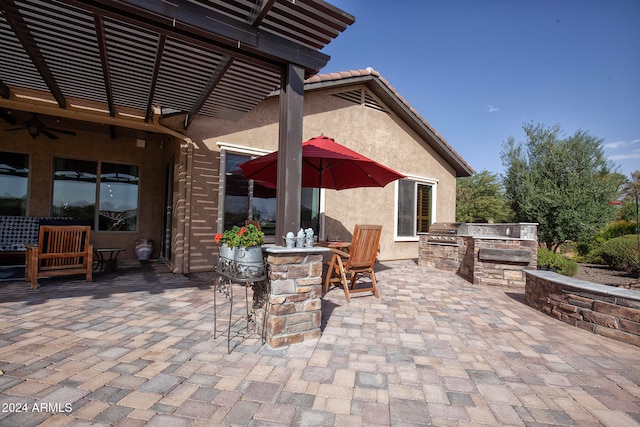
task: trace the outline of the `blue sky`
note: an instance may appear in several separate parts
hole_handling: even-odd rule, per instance
[[[332,57],[322,73],[371,67],[378,71],[447,141],[476,171],[505,172],[500,159],[501,146],[511,135],[519,142],[526,141],[521,125],[528,123],[561,126],[566,137],[581,129],[603,140],[604,151],[625,176],[640,168],[640,0],[328,0],[333,4],[355,16],[357,21],[322,51]]]

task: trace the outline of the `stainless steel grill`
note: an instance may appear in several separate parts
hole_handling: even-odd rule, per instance
[[[461,227],[465,223],[447,223],[441,222],[432,224],[429,229],[427,241],[432,242],[438,242],[455,243],[456,239]]]

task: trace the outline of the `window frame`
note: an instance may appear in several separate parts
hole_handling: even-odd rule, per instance
[[[225,199],[226,187],[226,159],[227,153],[237,155],[242,155],[247,156],[253,159],[273,152],[273,151],[222,142],[217,142],[220,154],[219,168],[218,195],[218,209],[216,221],[216,233],[222,233],[224,229]],[[320,216],[319,233],[320,236],[324,235],[325,192],[325,188],[320,188],[318,215]],[[277,237],[270,235],[266,235],[265,241],[271,243]]]
[[[438,179],[407,175],[406,178],[396,180],[395,185],[394,212],[394,241],[403,242],[415,242],[419,241],[419,235],[424,233],[418,233],[416,230],[416,219],[418,185],[425,185],[431,187],[431,203],[429,217],[430,215],[430,224],[437,222],[436,216],[437,206],[437,193]],[[399,235],[398,224],[399,219],[400,185],[401,181],[411,181],[414,185],[413,193],[414,197],[413,204],[413,236],[403,236]]]
[[[31,153],[18,151],[8,150],[1,150],[6,153],[19,155],[26,156],[27,160],[27,173],[26,178],[27,182],[26,191],[26,196],[24,204],[24,209],[23,213],[18,216],[29,216],[30,201],[32,176],[32,157]],[[6,215],[5,213],[1,215]]]
[[[52,163],[51,200],[50,201],[50,215],[55,218],[54,207],[54,203],[56,164],[56,160],[92,162],[96,164],[95,199],[93,217],[91,221],[94,232],[105,233],[138,233],[140,229],[140,222],[141,172],[142,168],[139,164],[116,161],[87,159],[83,158],[74,158],[63,156],[54,156]],[[101,190],[102,182],[102,170],[103,164],[118,165],[137,168],[137,206],[136,208],[137,214],[136,226],[134,230],[106,230],[100,229],[100,202],[103,195]]]
[[[248,156],[251,159],[265,155],[272,152],[268,150],[252,148],[244,146],[222,142],[218,142],[216,145],[218,146],[220,154],[219,167],[218,200],[218,204],[216,224],[216,233],[222,233],[224,229],[225,200],[226,186],[226,157],[227,153],[231,154]]]
[[[140,219],[140,193],[141,195],[140,176],[141,167],[138,165],[112,161],[106,161],[100,160],[98,163],[97,190],[95,229],[96,231],[105,232],[125,232],[133,233],[139,231]],[[137,172],[136,191],[136,221],[134,230],[108,230],[100,229],[100,206],[102,201],[103,169],[104,164],[129,167],[135,167]]]

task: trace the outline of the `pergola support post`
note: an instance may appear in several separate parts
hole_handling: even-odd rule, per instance
[[[280,96],[280,105],[278,154],[278,165],[276,197],[276,243],[282,245],[282,237],[289,231],[295,232],[300,226],[301,190],[302,166],[302,142],[304,87],[304,68],[293,64],[289,64],[283,68]]]

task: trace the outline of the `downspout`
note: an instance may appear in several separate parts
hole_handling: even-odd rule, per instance
[[[189,165],[189,142],[182,141],[178,155],[178,172],[174,181],[177,189],[177,196],[174,201],[175,210],[174,208],[175,215],[172,227],[174,227],[172,231],[172,255],[171,253],[172,264],[171,268],[173,273],[178,274],[184,273],[185,257],[185,249],[187,246],[185,242],[186,237],[185,230],[188,228],[185,226],[186,220],[186,213],[188,202],[186,192]]]
[[[190,273],[190,233],[191,211],[192,184],[193,170],[193,142],[189,139],[187,144],[186,163],[185,192],[185,213],[183,224],[184,224],[183,239],[183,261],[182,274],[186,275]]]

